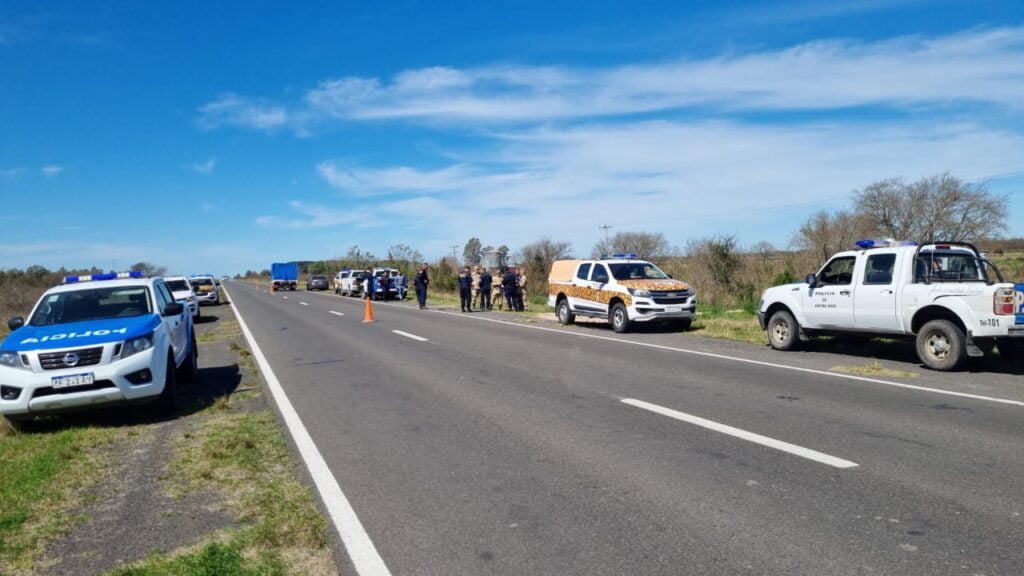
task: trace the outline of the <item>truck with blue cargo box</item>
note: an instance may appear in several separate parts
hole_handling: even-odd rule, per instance
[[[286,290],[295,291],[297,288],[299,272],[298,263],[293,262],[287,263],[272,263],[271,268],[271,287],[273,291]]]

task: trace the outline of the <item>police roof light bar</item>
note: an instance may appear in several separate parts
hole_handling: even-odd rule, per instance
[[[875,240],[868,239],[864,240],[860,240],[856,242],[857,246],[864,249],[875,248],[905,246],[917,246],[918,244],[912,241],[897,241],[893,239],[883,239]]]
[[[130,272],[110,273],[106,273],[87,275],[66,276],[63,280],[63,284],[79,283],[84,282],[136,278],[145,278],[143,272],[139,271],[128,271]]]

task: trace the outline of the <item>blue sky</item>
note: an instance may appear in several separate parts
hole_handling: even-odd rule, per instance
[[[267,267],[271,261],[339,257],[353,244],[382,256],[392,244],[407,243],[433,260],[473,237],[514,248],[544,236],[567,241],[582,255],[604,234],[598,227],[661,232],[676,246],[710,235],[734,234],[746,245],[765,240],[783,247],[810,212],[848,206],[851,191],[887,177],[914,179],[947,171],[1009,196],[1009,235],[1024,236],[1024,4],[1016,0],[981,2],[906,0],[750,2],[387,2],[272,3],[0,2],[0,267],[119,266],[146,259],[179,272],[231,273]]]

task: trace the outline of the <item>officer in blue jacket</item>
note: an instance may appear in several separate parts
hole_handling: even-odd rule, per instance
[[[458,276],[458,280],[462,313],[463,312],[471,312],[472,298],[472,288],[473,280],[471,271],[469,266],[465,266],[463,270]]]
[[[491,296],[493,278],[487,268],[483,268],[479,278],[480,306],[482,310],[492,310]]]

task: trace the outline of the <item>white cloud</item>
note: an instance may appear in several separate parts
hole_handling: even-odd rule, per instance
[[[372,214],[432,239],[445,235],[481,237],[482,241],[517,246],[545,235],[575,242],[580,252],[587,252],[598,234],[597,225],[612,224],[617,230],[640,229],[664,232],[671,241],[680,245],[690,238],[722,232],[739,235],[743,243],[767,240],[784,245],[798,221],[776,226],[771,223],[789,213],[845,205],[851,191],[879,179],[896,176],[913,179],[950,170],[956,175],[996,174],[1022,166],[1024,139],[1009,131],[995,130],[972,124],[889,126],[877,123],[788,126],[753,126],[735,122],[689,122],[652,121],[575,127],[571,129],[537,129],[503,135],[504,148],[474,164],[464,163],[428,172],[405,167],[368,169],[349,165],[340,181],[325,169],[320,172],[328,182],[340,188],[390,192],[375,202]]]
[[[17,167],[13,168],[0,169],[0,178],[13,178],[21,175],[27,172],[27,168],[23,167]]]
[[[217,161],[216,158],[211,158],[205,162],[201,163],[195,163],[190,166],[197,172],[204,175],[209,174],[213,171]]]
[[[289,116],[284,107],[244,98],[231,93],[226,93],[221,95],[216,99],[200,108],[200,126],[211,129],[224,125],[240,126],[262,130],[274,129],[285,125],[289,120]]]
[[[65,171],[65,167],[57,165],[47,165],[40,168],[40,170],[47,178],[52,178],[64,171]]]
[[[319,205],[313,205],[299,201],[290,201],[289,206],[296,215],[285,216],[275,215],[261,216],[256,219],[256,224],[262,227],[292,229],[317,228],[325,228],[343,225],[355,225],[362,224],[370,220],[370,215],[365,212],[326,207]]]
[[[867,43],[844,40],[810,42],[786,49],[598,69],[577,69],[553,67],[502,66],[462,69],[435,67],[402,71],[388,81],[379,78],[345,77],[323,81],[292,105],[266,103],[227,93],[202,108],[203,122],[211,126],[227,124],[263,129],[287,125],[300,132],[308,125],[329,120],[413,119],[428,122],[452,122],[519,123],[673,111],[695,107],[715,107],[723,111],[816,110],[864,106],[942,105],[961,102],[994,104],[1020,109],[1024,87],[1024,27],[968,31],[934,38],[908,37]]]

